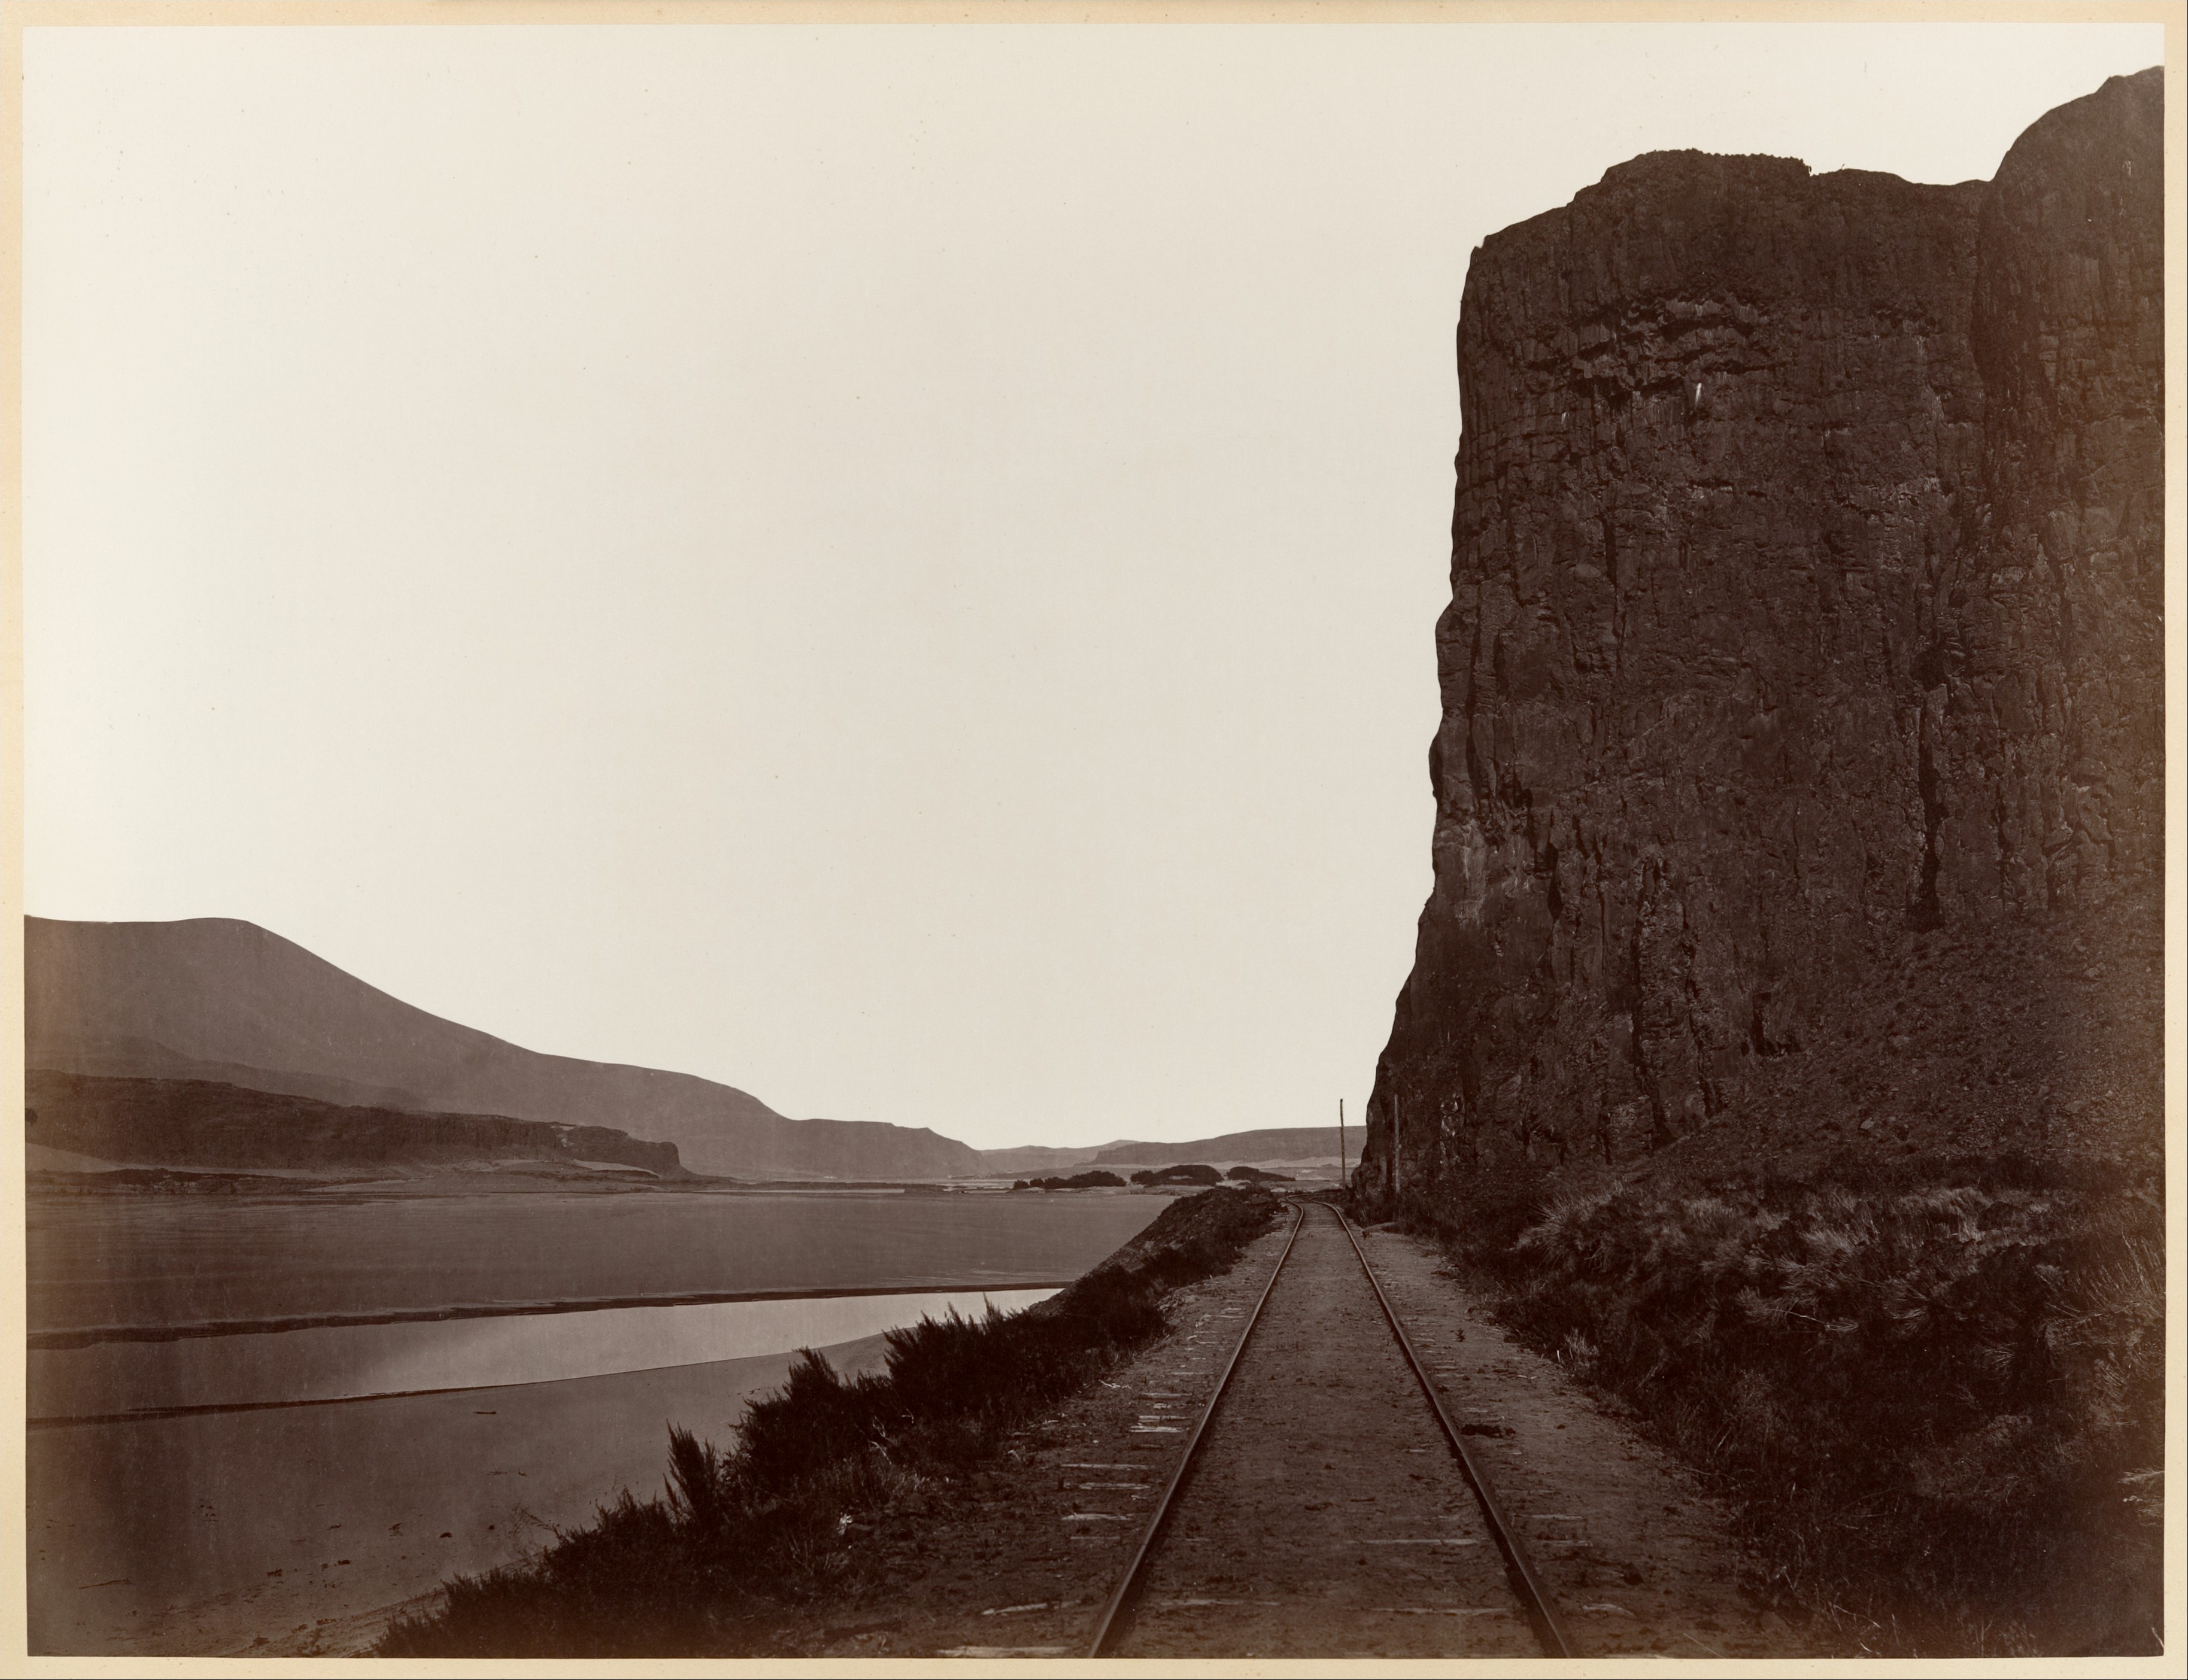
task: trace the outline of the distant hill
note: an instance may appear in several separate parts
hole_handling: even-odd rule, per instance
[[[978,1151],[983,1170],[991,1175],[1049,1174],[1093,1160],[1102,1149],[1116,1146],[1109,1144],[1072,1147],[1028,1146]]]
[[[26,1065],[78,1074],[206,1080],[347,1105],[604,1127],[674,1144],[687,1170],[748,1178],[919,1178],[980,1175],[982,1159],[970,1147],[928,1131],[872,1122],[787,1119],[746,1092],[688,1074],[554,1056],[525,1049],[403,1004],[254,923],[225,919],[104,923],[25,918]]]
[[[1266,1129],[1229,1134],[1205,1139],[1180,1142],[1124,1142],[1104,1147],[1091,1158],[1094,1165],[1103,1167],[1120,1165],[1160,1166],[1185,1163],[1205,1163],[1216,1165],[1276,1160],[1302,1160],[1339,1156],[1339,1129],[1333,1126]],[[1356,1153],[1362,1139],[1357,1129],[1349,1130],[1350,1148]]]

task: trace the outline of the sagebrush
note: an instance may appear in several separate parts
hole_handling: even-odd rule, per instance
[[[1524,1221],[1507,1217],[1445,1230],[1475,1274],[1496,1289],[1500,1316],[1577,1376],[1619,1395],[1672,1446],[1739,1497],[1753,1590],[1792,1613],[1819,1615],[1853,1649],[1898,1655],[2059,1654],[2156,1648],[2163,1423],[2164,1292],[2162,1212],[2153,1188],[2099,1170],[2072,1181],[1993,1162],[1911,1164],[1885,1175],[1848,1170],[1808,1182],[1762,1175],[1697,1189],[1633,1184],[1566,1196]]]

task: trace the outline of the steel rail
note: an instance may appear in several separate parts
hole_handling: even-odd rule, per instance
[[[1511,1585],[1520,1598],[1547,1656],[1564,1659],[1573,1655],[1551,1607],[1549,1597],[1529,1561],[1517,1536],[1507,1522],[1485,1472],[1469,1451],[1413,1347],[1348,1220],[1339,1209],[1337,1215],[1400,1345],[1429,1400],[1441,1428],[1476,1498],[1492,1536],[1505,1560]]]
[[[1089,1658],[1104,1657],[1128,1625],[1129,1610],[1139,1595],[1145,1565],[1171,1515],[1177,1496],[1189,1475],[1204,1436],[1304,1225],[1306,1209],[1301,1204],[1283,1250],[1198,1418],[1136,1548],[1100,1615],[1088,1652]]]

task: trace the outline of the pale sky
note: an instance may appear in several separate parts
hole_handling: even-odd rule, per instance
[[[247,918],[413,1004],[543,1051],[685,1070],[741,1086],[785,1113],[923,1125],[978,1146],[1191,1136],[1360,1114],[1429,885],[1435,618],[1448,597],[1456,313],[1470,248],[1650,149],[1761,152],[1943,183],[1982,177],[2044,110],[2162,59],[2157,26],[1892,25],[31,29],[25,49],[25,886],[32,914],[88,919]]]

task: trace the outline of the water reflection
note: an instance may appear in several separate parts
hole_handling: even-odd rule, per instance
[[[451,1389],[539,1383],[695,1364],[847,1342],[948,1311],[979,1313],[990,1304],[1010,1312],[1049,1297],[1052,1288],[934,1294],[890,1294],[660,1306],[328,1328],[154,1342],[121,1342],[29,1353],[30,1415],[34,1419],[100,1416],[183,1407],[278,1405]]]

